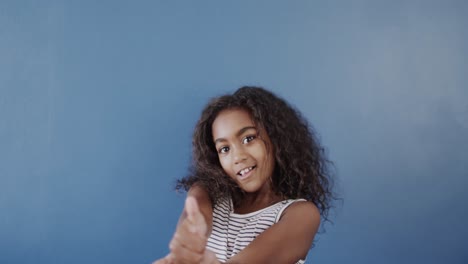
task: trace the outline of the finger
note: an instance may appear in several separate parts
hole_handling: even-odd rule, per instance
[[[189,250],[201,253],[205,250],[206,244],[208,239],[207,238],[196,233],[192,233],[185,229],[186,228],[181,227],[174,235],[172,238],[171,242],[172,244],[172,241],[177,241],[178,245],[182,246],[188,249]]]
[[[185,203],[185,207],[187,212],[187,217],[191,222],[196,224],[202,220],[204,219],[199,219],[199,217],[197,216],[201,215],[200,211],[199,210],[198,204],[195,198],[188,196],[186,199]]]
[[[169,255],[167,255],[167,256],[161,259],[155,261],[151,264],[169,264],[171,263],[169,259]]]
[[[219,264],[219,262],[216,257],[215,253],[214,253],[210,250],[206,249],[208,250],[205,250],[201,263],[202,264]]]
[[[203,257],[203,250],[201,253],[189,249],[181,244],[180,241],[175,238],[171,241],[171,242],[169,247],[171,251],[171,260],[175,263],[200,263],[200,262]]]
[[[177,239],[181,245],[191,250],[202,253],[205,247],[206,247],[207,239],[206,237],[201,235],[198,233],[191,232],[189,229],[192,224],[188,221],[183,221],[179,226],[175,234],[174,233],[173,239]]]
[[[186,200],[185,205],[185,206],[187,213],[187,219],[194,225],[194,229],[195,231],[201,233],[199,234],[205,235],[207,230],[207,225],[203,215],[199,209],[197,202],[195,198],[189,196]]]
[[[167,259],[168,263],[169,264],[174,264],[174,259],[172,253],[170,253],[164,258]]]

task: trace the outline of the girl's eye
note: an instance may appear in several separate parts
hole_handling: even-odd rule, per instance
[[[243,144],[246,144],[250,142],[255,139],[255,136],[248,136],[243,139]]]
[[[228,152],[229,151],[229,147],[221,147],[218,151],[218,153],[223,154]]]

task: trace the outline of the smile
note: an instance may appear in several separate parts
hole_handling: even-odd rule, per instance
[[[256,167],[257,166],[250,166],[252,167],[248,167],[241,170],[237,173],[238,177],[239,175],[241,179],[243,179],[247,178]]]

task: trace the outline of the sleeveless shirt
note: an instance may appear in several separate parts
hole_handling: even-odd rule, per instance
[[[248,214],[238,214],[234,213],[232,199],[223,199],[214,206],[213,213],[213,226],[211,234],[208,240],[206,248],[215,253],[217,258],[221,262],[225,262],[238,253],[251,243],[257,236],[274,224],[278,222],[283,212],[288,206],[297,201],[306,201],[303,199],[292,199],[284,200],[268,207]],[[304,264],[305,260],[300,260],[295,264]]]

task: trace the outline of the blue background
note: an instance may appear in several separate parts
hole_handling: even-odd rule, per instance
[[[149,263],[165,254],[183,203],[184,195],[173,192],[174,179],[185,175],[190,159],[192,130],[203,106],[211,97],[231,92],[244,84],[266,86],[298,107],[317,129],[338,173],[338,190],[344,201],[333,213],[334,225],[326,225],[327,232],[317,236],[317,246],[310,252],[308,263],[467,263],[468,183],[468,2],[463,1],[152,1],[0,1],[0,263]]]

